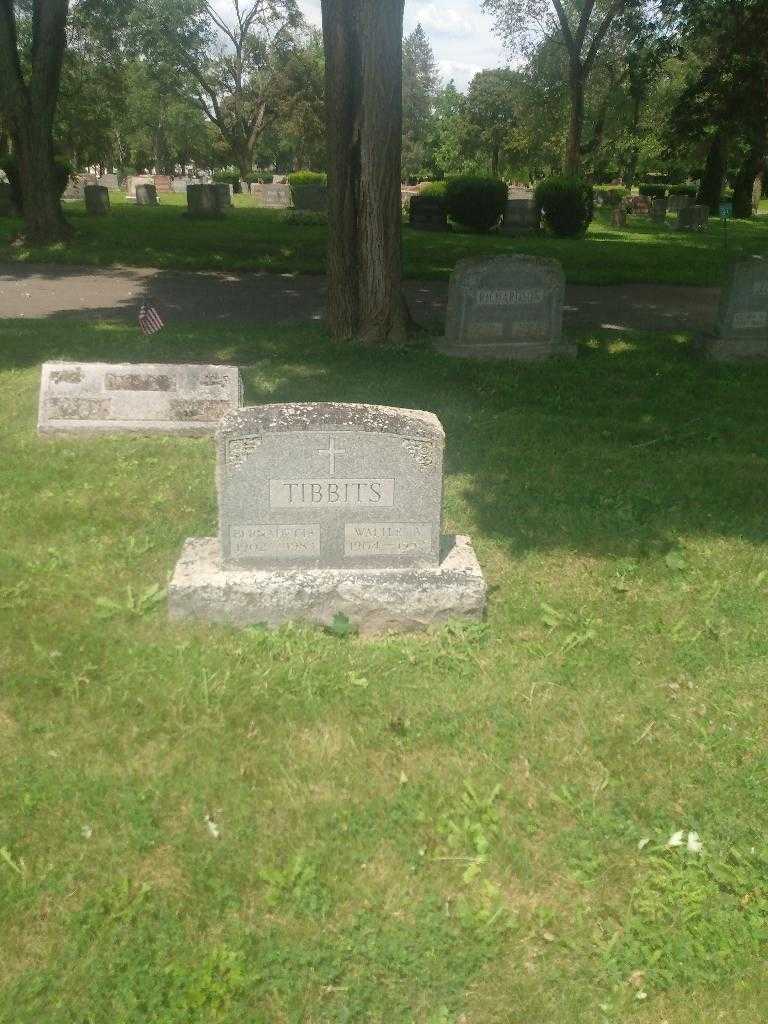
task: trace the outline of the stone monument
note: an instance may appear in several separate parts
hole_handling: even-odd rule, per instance
[[[413,195],[410,200],[409,217],[410,227],[421,230],[448,231],[447,215],[443,201],[439,197],[418,195]]]
[[[193,218],[220,217],[229,209],[230,204],[228,191],[224,192],[218,185],[210,184],[189,184],[186,189],[187,205],[187,214]]]
[[[540,214],[534,196],[528,198],[515,198],[507,200],[505,207],[503,221],[500,229],[502,233],[510,235],[524,235],[538,232],[540,228]]]
[[[107,173],[98,178],[98,185],[105,187],[110,191],[119,191],[120,189],[118,177],[116,173]]]
[[[110,204],[109,191],[106,186],[94,185],[86,185],[84,188],[84,193],[86,212],[91,215],[102,215],[107,214],[110,210]]]
[[[561,265],[554,260],[518,254],[467,259],[458,262],[450,278],[445,340],[436,347],[445,354],[483,359],[539,360],[552,356],[575,357],[576,345],[563,339],[562,328],[565,280]]]
[[[251,193],[255,198],[258,205],[266,208],[281,209],[286,209],[290,207],[291,203],[291,191],[289,185],[280,183],[264,184],[254,183],[251,189]]]
[[[135,187],[135,196],[137,205],[158,205],[157,193],[154,184],[137,184]]]
[[[0,183],[0,216],[13,216],[15,213],[15,206],[12,200],[12,192],[10,184],[4,181]]]
[[[681,208],[678,212],[675,228],[678,231],[699,231],[708,229],[709,210],[707,206],[695,204]]]
[[[365,405],[327,403],[271,405],[244,408],[223,418],[217,432],[219,537],[187,540],[168,589],[171,618],[190,618],[243,625],[262,623],[272,627],[293,619],[327,625],[340,612],[364,633],[422,629],[456,619],[481,619],[485,604],[486,585],[468,537],[441,536],[443,430],[437,418],[429,412]]]
[[[739,262],[731,268],[728,284],[723,291],[715,333],[703,340],[703,351],[711,358],[718,361],[759,361],[768,360],[768,260],[754,258]]]
[[[650,214],[651,220],[655,223],[665,223],[667,215],[668,201],[665,196],[654,196],[651,201]]]
[[[241,402],[242,384],[237,368],[230,366],[183,364],[122,364],[50,362],[42,366],[38,422],[38,432],[45,435],[76,434],[150,434],[203,435],[213,433],[223,415],[238,408]]]

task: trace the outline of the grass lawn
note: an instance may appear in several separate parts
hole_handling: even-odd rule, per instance
[[[86,216],[83,203],[65,203],[67,215],[76,230],[70,245],[32,248],[9,246],[7,241],[20,230],[21,221],[0,218],[0,260],[24,262],[106,266],[112,264],[195,270],[208,269],[320,274],[325,270],[326,227],[321,224],[292,224],[285,212],[258,209],[250,197],[235,196],[235,208],[224,221],[190,221],[182,215],[186,199],[180,195],[162,195],[160,207],[138,207],[113,194],[113,211],[107,219]],[[405,276],[416,279],[446,279],[460,258],[511,252],[529,253],[555,258],[562,262],[568,281],[577,284],[616,284],[636,282],[719,286],[728,263],[735,255],[768,254],[768,215],[753,222],[732,222],[729,228],[729,251],[725,250],[722,222],[713,219],[707,232],[699,234],[676,234],[669,225],[662,229],[645,218],[632,217],[626,230],[613,229],[601,213],[584,240],[567,240],[544,237],[512,240],[502,237],[461,232],[435,233],[403,229]]]
[[[14,1024],[553,1024],[765,1024],[768,937],[768,717],[768,530],[765,512],[768,369],[707,366],[692,358],[683,337],[600,335],[584,336],[576,363],[521,367],[462,363],[413,348],[399,353],[330,347],[318,330],[170,328],[148,342],[127,326],[0,320],[0,934],[0,1020]],[[274,633],[168,624],[161,594],[184,538],[216,531],[212,441],[138,438],[40,441],[34,431],[40,361],[66,356],[82,359],[222,359],[246,366],[248,401],[350,400],[426,408],[441,416],[447,437],[446,530],[471,533],[490,586],[488,622],[423,636],[359,640],[288,627]],[[699,832],[703,853],[664,845],[680,829]],[[213,815],[221,837],[212,837],[204,815]]]

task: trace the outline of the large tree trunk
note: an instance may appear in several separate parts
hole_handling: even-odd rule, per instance
[[[718,215],[727,165],[727,140],[722,132],[718,132],[712,139],[706,161],[696,200],[697,204],[707,206],[714,217]]]
[[[565,159],[565,174],[578,177],[581,173],[582,149],[582,139],[584,120],[584,100],[585,78],[580,59],[572,59],[570,64],[569,83],[570,114]]]
[[[5,111],[19,164],[19,176],[26,236],[31,242],[43,243],[61,240],[69,234],[69,228],[63,216],[55,177],[52,131],[64,50],[68,0],[34,0],[32,7],[32,42],[29,58],[30,72],[25,80],[18,44],[13,0],[0,0],[0,104]]]
[[[328,323],[334,340],[358,339],[366,343],[403,342],[410,322],[402,292],[400,179],[402,114],[402,27],[404,0],[323,0],[322,6],[326,64],[326,100],[329,165]]]
[[[753,143],[744,159],[734,182],[734,217],[744,219],[751,218],[753,211],[753,190],[756,177],[763,172],[765,153],[765,142]]]

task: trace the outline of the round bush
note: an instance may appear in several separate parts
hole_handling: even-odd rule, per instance
[[[298,187],[310,185],[327,185],[327,176],[325,173],[309,171],[299,171],[288,175],[288,184],[293,187]]]
[[[697,189],[696,185],[681,184],[677,185],[673,185],[668,188],[668,192],[669,196],[684,196],[695,197],[697,193]]]
[[[6,173],[11,192],[11,201],[18,211],[22,211],[22,198],[17,157],[12,154],[0,161],[0,168]],[[63,194],[68,184],[71,173],[71,167],[68,161],[61,157],[54,157],[54,176],[59,199]]]
[[[499,179],[467,175],[451,178],[443,185],[447,212],[456,222],[465,227],[484,232],[496,225],[504,211],[508,193],[506,184]]]
[[[445,200],[446,194],[447,182],[443,181],[436,181],[426,184],[420,188],[419,195]]]
[[[559,237],[579,237],[584,235],[593,217],[594,198],[592,185],[579,178],[556,176],[545,180],[538,185],[535,192],[536,203],[543,214],[548,227]]]

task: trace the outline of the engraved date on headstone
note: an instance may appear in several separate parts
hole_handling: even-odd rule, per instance
[[[50,377],[51,383],[56,384],[63,384],[61,383],[74,384],[81,383],[83,379],[83,373],[79,370],[60,370],[51,372]]]
[[[768,325],[768,311],[756,311],[748,312],[742,311],[734,314],[732,324],[734,329],[749,330],[758,329]]]
[[[268,556],[279,558],[317,557],[320,553],[320,524],[283,525],[271,524],[247,526],[230,526],[231,557],[238,558]]]
[[[429,524],[397,523],[345,523],[344,550],[345,557],[353,557],[363,555],[400,555],[429,554],[431,547],[431,530]]]
[[[105,377],[105,389],[110,390],[147,391],[171,391],[175,384],[170,376],[133,373],[124,374],[116,373],[107,373]]]
[[[170,402],[170,418],[185,421],[197,421],[208,422],[217,420],[231,410],[231,403],[226,401],[212,400],[195,400],[173,399]]]
[[[48,402],[49,414],[52,419],[69,419],[73,420],[106,419],[110,417],[111,402],[106,398],[94,398],[77,396],[69,397],[51,397]]]

